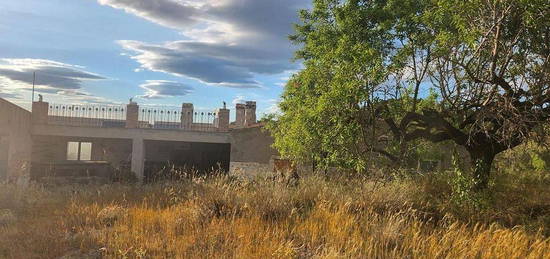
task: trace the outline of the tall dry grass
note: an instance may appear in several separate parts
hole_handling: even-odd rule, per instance
[[[383,184],[369,179],[352,177],[327,178],[319,176],[305,176],[297,186],[287,186],[265,179],[248,181],[222,177],[146,185],[71,186],[48,188],[34,185],[26,189],[6,185],[0,186],[0,208],[14,214],[15,218],[0,224],[0,257],[13,258],[99,258],[272,258],[345,257],[384,258],[550,258],[549,219],[550,190],[541,183],[527,186],[533,190],[520,190],[523,186],[516,182],[503,180],[492,191],[484,207],[452,203],[450,188],[440,174],[421,177],[407,177]]]

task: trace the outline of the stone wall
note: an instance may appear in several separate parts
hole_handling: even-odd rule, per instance
[[[271,164],[262,163],[248,162],[230,162],[230,175],[239,177],[252,179],[253,178],[261,176],[268,176],[273,175],[272,168]]]
[[[231,132],[231,162],[247,162],[268,164],[273,156],[277,156],[278,152],[270,146],[273,144],[273,139],[269,133],[261,129],[264,129],[258,126],[249,128],[233,129]]]
[[[273,144],[273,139],[267,131],[263,130],[261,126],[257,126],[253,127],[234,129],[231,132],[231,151],[230,174],[235,176],[253,178],[257,176],[272,174],[273,169],[272,162],[272,158],[278,156],[278,152],[270,146]]]
[[[0,181],[8,181],[22,184],[26,184],[29,179],[32,143],[31,134],[32,125],[30,112],[4,99],[0,98]]]

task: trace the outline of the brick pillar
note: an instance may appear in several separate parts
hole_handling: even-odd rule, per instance
[[[131,102],[127,105],[126,112],[126,128],[138,128],[139,112],[139,105],[135,102]]]
[[[184,103],[182,104],[181,117],[181,127],[184,129],[191,129],[192,123],[193,123],[194,105],[191,103]]]
[[[48,102],[39,101],[37,102],[33,102],[32,107],[32,119],[33,123],[38,124],[47,124],[48,120],[48,116],[49,104]]]
[[[250,126],[256,123],[256,102],[254,101],[247,101],[245,107],[245,118],[244,125],[246,126]]]
[[[218,131],[223,132],[227,132],[229,129],[229,119],[230,113],[229,109],[221,108],[223,109],[218,109],[216,112],[216,120]]]
[[[235,109],[236,107],[236,118],[235,125],[238,127],[244,127],[245,123],[245,105],[243,104],[236,104]]]

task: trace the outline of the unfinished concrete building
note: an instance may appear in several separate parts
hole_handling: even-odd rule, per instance
[[[261,130],[262,125],[256,122],[256,102],[248,102],[236,105],[236,120],[230,124],[230,110],[225,107],[211,111],[196,110],[193,104],[185,103],[180,107],[167,107],[143,106],[131,101],[126,105],[85,105],[53,104],[41,100],[32,104],[32,113],[0,98],[0,121],[6,122],[0,125],[0,180],[25,182],[55,177],[110,177],[114,168],[131,171],[141,180],[145,180],[160,168],[168,164],[179,167],[185,167],[204,172],[215,170],[226,172],[235,167],[241,168],[259,164],[266,165],[276,152],[270,147],[272,140],[269,135]]]

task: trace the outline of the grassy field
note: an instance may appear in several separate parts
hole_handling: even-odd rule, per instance
[[[289,186],[266,179],[238,180],[227,177],[199,178],[173,183],[160,183],[149,185],[118,184],[99,186],[70,186],[47,188],[35,185],[25,189],[7,185],[0,186],[0,257],[13,258],[173,258],[307,258],[311,257],[414,258],[550,258],[550,190],[547,179],[502,174],[486,194],[466,195],[458,193],[446,174],[429,174],[422,176],[399,177],[390,182],[382,182],[367,178],[348,176],[344,177],[304,176],[296,186]]]

